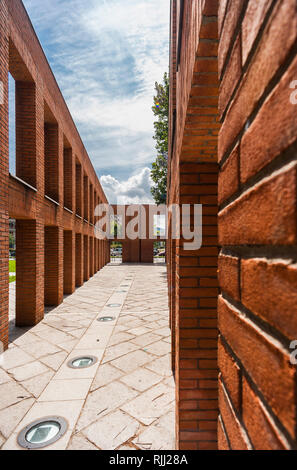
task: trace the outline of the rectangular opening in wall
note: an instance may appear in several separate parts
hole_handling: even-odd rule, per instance
[[[165,252],[166,246],[165,241],[156,241],[158,242],[154,242],[154,263],[164,263],[165,261]]]
[[[154,217],[154,236],[156,237],[160,237],[164,238],[166,234],[166,216],[163,214],[155,214]]]
[[[83,283],[83,251],[82,238],[82,234],[76,234],[75,241],[75,281],[76,287],[80,287]]]
[[[64,207],[72,211],[73,209],[73,154],[71,146],[66,137],[64,135],[64,143],[63,154],[64,164],[63,168],[64,176]]]
[[[46,102],[44,104],[44,171],[45,191],[45,195],[57,202],[61,202],[59,200],[59,129],[58,124],[54,116]]]
[[[123,215],[113,214],[110,217],[110,236],[115,239],[120,238],[123,236]],[[102,227],[104,231],[105,230],[107,229],[106,225]]]
[[[75,289],[75,245],[74,247],[75,240],[72,231],[64,231],[64,268],[63,272],[64,280],[63,279],[64,293],[65,295],[69,295],[73,293]]]
[[[89,268],[90,276],[91,278],[94,274],[94,239],[93,237],[89,237],[89,261],[90,265]]]
[[[35,188],[37,184],[37,147],[36,142],[37,128],[36,85],[21,56],[11,40],[9,42],[9,148],[10,154],[9,165],[10,173],[14,176],[16,176]]]
[[[122,242],[114,241],[113,240],[110,244],[110,257],[111,263],[116,264],[121,264],[122,262],[123,249],[123,245]]]
[[[59,303],[59,267],[60,263],[59,252],[59,234],[58,227],[50,226],[46,226],[44,230],[44,296],[45,306],[49,307],[53,306],[57,306]]]
[[[15,99],[15,81],[11,74],[9,74],[8,88],[9,90],[9,171],[11,175],[16,176],[16,119],[16,112],[15,108],[16,104]]]
[[[82,168],[80,163],[76,159],[76,214],[81,217],[82,217]]]

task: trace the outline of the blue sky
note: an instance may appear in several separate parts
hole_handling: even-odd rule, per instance
[[[151,202],[150,187],[150,166],[156,155],[155,143],[152,138],[154,117],[151,108],[153,101],[155,81],[161,81],[164,72],[168,70],[169,4],[170,0],[91,0],[87,2],[79,0],[23,0],[32,22],[94,166],[110,201],[120,203]]]

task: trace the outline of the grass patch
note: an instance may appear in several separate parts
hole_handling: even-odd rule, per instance
[[[9,276],[9,283],[15,282],[16,280],[16,276]]]
[[[16,272],[16,260],[9,260],[9,272]]]

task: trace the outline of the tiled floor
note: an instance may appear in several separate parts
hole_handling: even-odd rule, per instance
[[[72,295],[65,298],[64,303],[55,309],[48,309],[44,320],[32,329],[14,328],[14,284],[11,285],[11,306],[10,347],[0,358],[0,449],[5,450],[19,450],[16,439],[19,431],[32,421],[43,417],[55,415],[64,417],[68,422],[68,431],[59,441],[46,449],[91,450],[131,449],[174,450],[174,383],[170,367],[170,331],[168,327],[168,315],[166,269],[163,265],[113,265],[106,267]],[[75,357],[86,354],[95,356],[98,360],[96,364],[89,368],[78,370],[67,367],[67,362]],[[97,322],[100,316],[113,316],[115,321],[107,323]]]

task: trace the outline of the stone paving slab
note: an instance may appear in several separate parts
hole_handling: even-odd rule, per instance
[[[18,432],[25,426],[36,419],[52,415],[60,415],[67,419],[69,426],[65,436],[45,450],[101,450],[174,449],[175,416],[174,383],[170,367],[170,331],[168,327],[169,317],[167,298],[166,269],[164,265],[108,265],[70,296],[65,296],[63,304],[55,308],[47,308],[44,320],[33,328],[15,328],[14,323],[14,307],[15,283],[10,284],[10,347],[0,358],[0,449],[5,450],[19,450],[17,439]],[[78,371],[67,367],[67,362],[75,357],[87,354],[97,357],[99,362],[89,368]],[[113,316],[115,320],[107,324],[96,321],[102,316]]]

